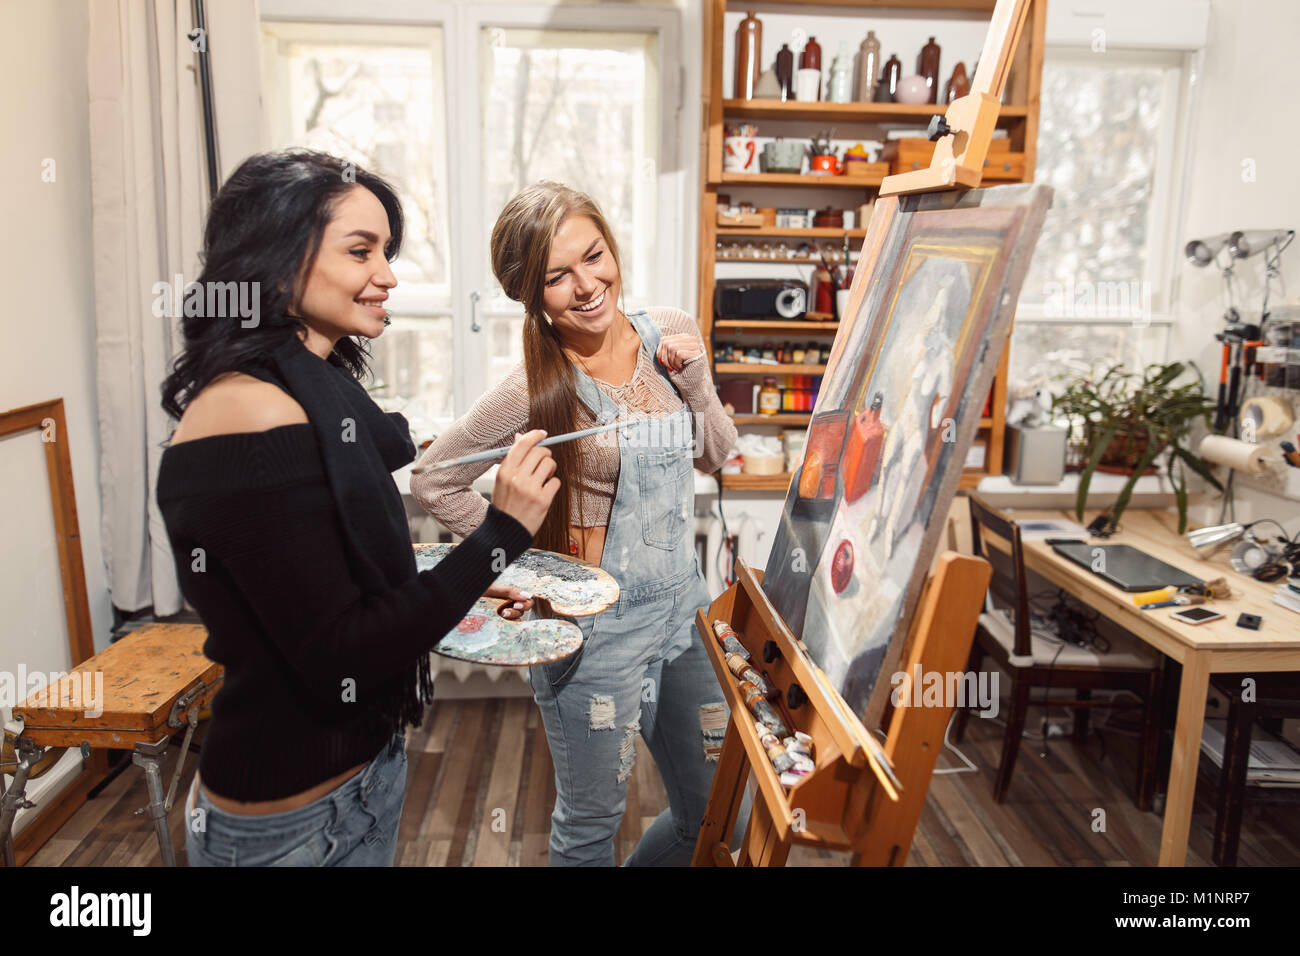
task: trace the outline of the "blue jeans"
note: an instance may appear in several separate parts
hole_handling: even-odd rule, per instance
[[[364,769],[312,803],[288,812],[260,815],[233,814],[214,806],[194,781],[187,804],[186,848],[189,866],[322,866],[373,867],[393,865],[405,786],[407,764],[404,735],[398,734]]]
[[[710,790],[717,757],[726,729],[729,712],[693,620],[696,609],[708,601],[703,582],[693,564],[688,575],[668,587],[625,588],[617,605],[596,616],[576,620],[586,640],[573,657],[529,669],[530,682],[544,722],[555,771],[557,792],[549,844],[551,866],[613,866],[614,840],[626,807],[627,781],[635,759],[635,738],[639,730],[660,771],[671,806],[654,820],[624,865],[633,866],[686,866],[691,861]]]

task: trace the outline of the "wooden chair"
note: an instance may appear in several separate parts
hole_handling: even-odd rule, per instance
[[[1211,678],[1211,684],[1228,698],[1228,713],[1224,736],[1223,762],[1218,779],[1212,860],[1217,866],[1236,866],[1243,810],[1247,789],[1247,774],[1253,723],[1257,719],[1300,718],[1300,673],[1283,673],[1219,674]],[[1242,700],[1242,678],[1251,677],[1255,682],[1253,700]],[[1293,802],[1294,793],[1284,791],[1260,795],[1274,801]]]
[[[1136,805],[1149,811],[1154,789],[1164,662],[1162,656],[1128,633],[1110,639],[1111,647],[1105,654],[1092,647],[1060,642],[1033,632],[1030,625],[1029,595],[1019,527],[972,495],[970,499],[973,553],[987,559],[994,568],[989,590],[995,602],[1011,612],[1010,620],[1002,610],[981,613],[969,664],[976,671],[987,653],[1011,679],[1010,707],[1000,763],[994,787],[995,802],[1004,802],[1018,753],[1033,688],[1075,690],[1073,698],[1046,697],[1033,703],[1065,707],[1075,711],[1075,741],[1086,740],[1089,710],[1097,708],[1143,708],[1143,722],[1140,740]],[[1138,699],[1092,700],[1093,690],[1131,691]],[[962,739],[969,710],[959,710],[952,736],[956,742]],[[1006,548],[987,547],[980,530],[1006,542]]]

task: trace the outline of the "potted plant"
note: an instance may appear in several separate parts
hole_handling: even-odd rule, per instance
[[[1174,385],[1188,368],[1181,362],[1151,365],[1139,372],[1126,371],[1120,362],[1112,365],[1099,375],[1093,374],[1074,380],[1053,401],[1053,412],[1068,416],[1072,441],[1078,425],[1082,464],[1076,504],[1076,516],[1082,519],[1092,475],[1099,470],[1112,470],[1129,475],[1110,512],[1115,525],[1127,506],[1137,481],[1163,453],[1166,471],[1176,494],[1179,517],[1179,534],[1185,533],[1187,514],[1187,471],[1188,467],[1218,489],[1223,488],[1202,459],[1185,446],[1193,423],[1200,418],[1208,426],[1216,403],[1205,395],[1198,371],[1196,381]]]

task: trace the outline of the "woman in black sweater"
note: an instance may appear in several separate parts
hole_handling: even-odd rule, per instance
[[[388,320],[382,304],[396,280],[389,266],[401,244],[403,214],[389,184],[349,163],[320,153],[290,152],[254,156],[242,163],[212,202],[204,237],[203,272],[185,294],[184,350],[163,386],[164,408],[180,421],[160,463],[157,495],[185,596],[210,630],[204,653],[226,668],[190,796],[187,846],[190,865],[392,865],[405,780],[404,727],[419,723],[433,695],[427,654],[484,592],[516,602],[503,614],[518,617],[530,606],[529,595],[489,588],[501,567],[528,548],[560,484],[539,430],[518,438],[497,475],[492,508],[479,528],[434,569],[417,574],[402,502],[391,473],[416,455],[404,418],[382,413],[357,381],[366,369],[364,339],[379,336]]]

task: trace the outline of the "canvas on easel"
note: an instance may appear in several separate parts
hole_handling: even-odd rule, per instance
[[[808,431],[802,460],[794,474],[762,584],[772,604],[851,708],[870,726],[878,725],[891,684],[878,677],[895,667],[952,499],[1006,340],[1019,293],[1052,194],[1049,186],[1013,185],[958,192],[922,193],[877,201],[857,268],[863,287],[854,289],[846,322],[840,329]]]

